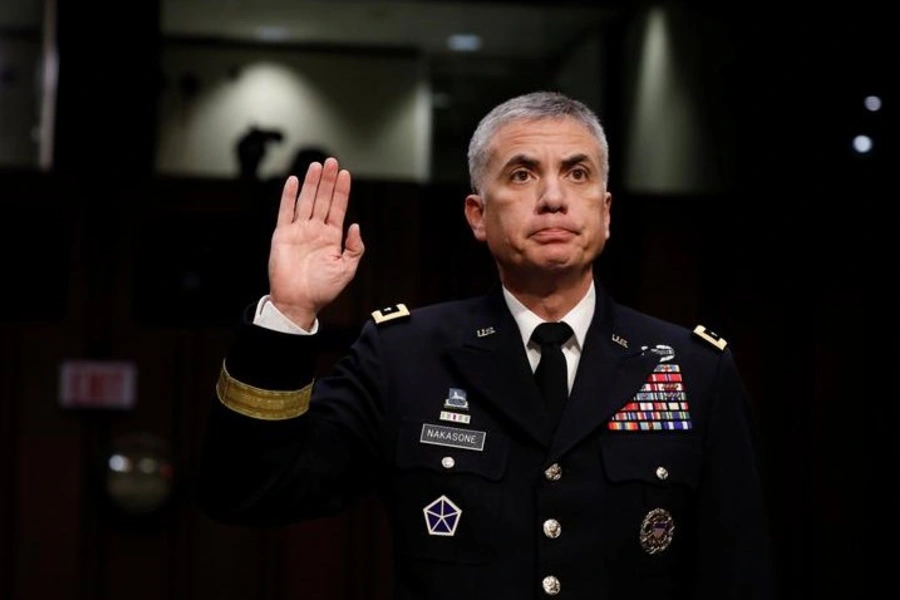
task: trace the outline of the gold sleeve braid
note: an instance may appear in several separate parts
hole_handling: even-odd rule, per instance
[[[281,420],[288,419],[302,415],[308,410],[313,386],[313,381],[300,390],[290,391],[281,391],[261,389],[241,382],[231,376],[223,363],[216,389],[218,399],[229,409],[248,417],[265,420]]]

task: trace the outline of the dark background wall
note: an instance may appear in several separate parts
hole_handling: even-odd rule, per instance
[[[196,510],[191,495],[200,432],[221,361],[240,310],[264,292],[266,252],[281,182],[247,182],[161,177],[153,175],[153,74],[159,45],[156,11],[127,7],[112,13],[118,27],[101,25],[94,15],[61,6],[59,39],[61,57],[56,160],[54,171],[0,170],[0,258],[3,270],[0,325],[0,595],[11,599],[388,598],[390,584],[389,536],[378,504],[370,498],[340,517],[275,529],[243,529],[214,524]],[[861,8],[850,13],[791,13],[783,9],[717,14],[735,35],[737,57],[727,74],[703,85],[721,85],[735,133],[735,178],[726,191],[712,195],[644,195],[620,189],[613,164],[613,239],[598,267],[617,300],[687,326],[703,322],[728,338],[747,379],[759,416],[780,586],[785,598],[859,597],[872,576],[886,573],[885,560],[870,552],[864,534],[890,530],[894,493],[865,496],[875,470],[890,469],[897,451],[875,446],[889,436],[889,418],[873,415],[889,388],[866,395],[864,367],[893,340],[868,341],[880,326],[868,323],[877,309],[872,273],[894,272],[883,205],[888,201],[887,152],[860,159],[847,150],[848,135],[871,124],[861,107],[862,88],[881,95],[890,114],[882,18]],[[333,360],[373,308],[402,301],[411,306],[481,292],[494,277],[485,249],[471,241],[461,211],[465,186],[356,181],[350,216],[361,223],[369,251],[351,288],[321,317]],[[106,459],[119,436],[146,431],[169,441],[175,495],[159,514],[137,520],[118,513],[103,492]],[[58,365],[72,357],[132,360],[140,367],[137,409],[129,412],[65,411],[57,405]],[[608,36],[610,90],[623,74],[624,24]],[[614,118],[626,112],[614,93],[605,99],[612,148],[625,136]],[[110,71],[112,51],[130,68]]]

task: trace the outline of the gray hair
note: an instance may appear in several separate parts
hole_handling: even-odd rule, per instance
[[[602,179],[608,184],[609,166],[608,157],[609,153],[608,142],[603,128],[596,114],[583,103],[556,92],[539,91],[515,97],[502,103],[491,110],[479,123],[470,141],[468,149],[468,164],[470,180],[474,192],[479,193],[489,157],[491,140],[500,128],[514,121],[570,117],[580,122],[596,139],[600,152],[600,166]]]

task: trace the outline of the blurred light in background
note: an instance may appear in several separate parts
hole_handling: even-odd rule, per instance
[[[873,146],[872,140],[869,136],[865,135],[857,135],[853,140],[853,147],[856,152],[861,154],[865,154],[871,151]]]
[[[876,112],[881,109],[882,103],[880,97],[872,95],[865,97],[864,104],[866,109],[872,112]]]
[[[481,37],[475,34],[453,34],[448,37],[447,42],[448,49],[458,52],[475,52],[482,48],[482,41]]]

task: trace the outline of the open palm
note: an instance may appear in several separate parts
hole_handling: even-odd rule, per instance
[[[275,230],[272,237],[269,260],[270,299],[280,311],[298,325],[308,329],[322,309],[335,299],[354,277],[364,249],[358,224],[351,224],[344,241],[343,225],[348,203],[352,177],[347,170],[340,170],[337,159],[329,158],[322,164],[315,162],[310,165],[298,195],[299,180],[293,176],[289,177],[284,186]]]

